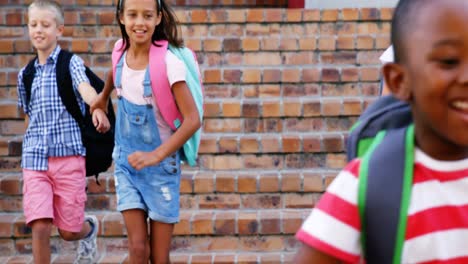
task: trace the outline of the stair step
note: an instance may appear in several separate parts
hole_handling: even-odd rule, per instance
[[[180,214],[180,222],[175,225],[174,235],[182,237],[187,236],[206,236],[219,237],[236,235],[237,236],[250,236],[263,235],[267,236],[282,235],[293,235],[298,229],[305,218],[310,212],[310,209],[299,209],[248,210],[182,210]],[[25,220],[22,213],[0,213],[0,239],[7,238],[29,238],[31,235],[31,229],[25,224]],[[101,211],[102,212],[86,212],[97,215],[100,222],[100,226],[99,237],[124,237],[127,235],[121,213]],[[59,235],[54,227],[53,236]]]
[[[334,172],[309,171],[251,172],[202,172],[187,172],[182,175],[180,191],[180,205],[182,211],[195,209],[202,210],[258,210],[308,208],[312,207],[328,184],[336,177]],[[113,174],[105,173],[100,176],[99,186],[92,177],[88,178],[88,198],[85,209],[90,212],[105,210],[116,211],[116,200]],[[21,173],[0,173],[0,212],[22,213],[22,186]]]
[[[242,254],[245,259],[248,254],[252,259],[251,255],[263,256],[264,257],[275,255],[281,259],[281,255],[294,253],[299,245],[299,242],[292,236],[260,236],[238,237],[231,236],[223,237],[210,237],[206,236],[186,237],[180,237],[176,236],[172,238],[171,255],[176,256],[181,259],[188,255],[197,256],[204,256],[229,255],[235,255]],[[12,239],[2,242],[2,256],[15,256],[18,258],[28,259],[32,254],[31,243],[31,238],[23,238],[19,239]],[[98,251],[101,256],[120,255],[125,255],[128,251],[128,242],[126,238],[120,238],[100,237],[98,240]],[[71,242],[64,241],[57,237],[51,237],[51,248],[52,254],[58,255],[62,258],[72,258],[76,254],[78,243],[77,241]]]
[[[278,253],[259,253],[237,252],[235,253],[171,253],[171,264],[226,264],[230,263],[249,264],[271,264],[292,263],[294,252]],[[107,254],[99,255],[96,259],[96,264],[128,264],[128,254],[124,253],[120,254]],[[5,264],[33,264],[33,260],[31,255],[17,255],[13,256],[4,256],[0,257],[0,263]],[[69,254],[53,254],[51,260],[52,264],[72,264],[76,254],[71,253]]]
[[[298,193],[323,192],[336,175],[335,171],[311,170],[293,170],[269,171],[265,170],[255,171],[197,171],[191,170],[183,171],[180,190],[181,194],[200,194],[212,195],[235,194],[288,193]],[[87,192],[89,196],[103,194],[115,194],[114,178],[112,172],[112,167],[108,172],[99,174],[99,183],[96,183],[94,177],[88,177],[88,188]],[[21,172],[0,172],[0,197],[3,195],[21,195],[22,189],[22,179]]]

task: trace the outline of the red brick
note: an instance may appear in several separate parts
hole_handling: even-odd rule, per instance
[[[186,212],[182,210],[181,209],[180,216],[180,220],[174,227],[174,235],[190,235],[191,233],[192,213],[190,212]]]
[[[293,211],[283,211],[282,214],[282,232],[286,234],[295,234],[299,229],[302,224],[303,221],[301,212]]]
[[[213,193],[215,189],[214,181],[215,181],[214,175],[207,173],[199,173],[195,175],[194,182],[194,192],[199,193]]]
[[[261,234],[280,234],[281,232],[281,216],[279,211],[261,211],[260,214],[260,223],[261,231],[260,229]]]
[[[217,141],[218,141],[216,137],[212,137],[208,138],[208,136],[203,136],[205,137],[202,137],[199,148],[199,153],[216,153],[218,152],[218,148]]]
[[[260,48],[260,43],[258,39],[252,38],[246,38],[242,40],[242,50],[245,51],[258,51]]]
[[[324,9],[326,10],[322,10],[321,19],[321,21],[336,21],[338,18],[338,10],[334,9]]]
[[[216,192],[219,192],[232,193],[236,191],[236,176],[231,174],[221,174],[221,173],[216,175]]]
[[[192,24],[193,23],[205,23],[208,21],[207,16],[208,18],[208,14],[206,10],[192,10],[190,16]]]
[[[255,175],[245,174],[241,174],[239,175],[238,176],[238,192],[243,193],[252,193],[257,192],[257,176]]]
[[[241,106],[239,102],[223,102],[222,105],[222,113],[224,117],[240,117],[241,113]]]
[[[18,216],[16,215],[0,215],[0,237],[3,238],[10,238],[13,234],[13,227],[18,218]],[[1,248],[0,251],[1,253]]]
[[[243,250],[252,250],[250,249],[255,248],[259,251],[264,252],[276,252],[281,250],[284,249],[284,241],[282,237],[276,236],[245,236],[247,237],[242,237],[240,240],[240,249]],[[269,263],[262,260],[261,263]],[[276,258],[277,260],[280,258]]]
[[[204,117],[214,117],[219,116],[221,112],[219,102],[205,102],[204,105]]]
[[[309,173],[304,173],[303,178],[303,191],[306,192],[320,192],[324,191],[324,185],[322,177],[323,176],[319,174]]]
[[[282,175],[281,184],[281,191],[284,192],[300,192],[301,190],[302,181],[302,177],[300,173],[285,173]]]
[[[204,234],[209,235],[214,233],[214,227],[213,223],[214,213],[204,212],[198,212],[193,214],[193,216],[191,220],[192,230],[192,234],[199,235],[201,234],[206,235]]]
[[[200,255],[196,254],[198,255],[192,255],[191,262],[189,263],[196,264],[211,264],[213,259],[213,256],[210,254],[204,254]]]
[[[257,213],[255,212],[248,212],[250,213],[244,212],[240,212],[238,216],[238,222],[237,220],[238,226],[238,233],[241,235],[248,235],[257,234],[259,230],[259,224],[257,220]]]
[[[120,213],[112,213],[104,216],[102,220],[101,229],[101,234],[105,236],[118,236],[127,235],[126,229],[124,224],[123,217]]]
[[[217,212],[215,216],[215,234],[218,235],[232,235],[236,233],[236,213],[232,212]]]
[[[219,148],[220,152],[235,153],[239,152],[238,151],[238,141],[236,137],[224,137],[219,140]]]
[[[248,137],[244,137],[240,138],[240,153],[258,153],[259,151],[259,144],[257,140],[257,137],[253,136],[246,136]]]
[[[240,207],[240,198],[238,195],[232,194],[221,194],[219,195],[207,195],[200,197],[199,203],[199,207],[202,209],[235,209]]]
[[[256,264],[261,262],[258,262],[258,256],[252,253],[251,254],[245,253],[240,253],[242,254],[238,254],[237,259],[237,263],[240,264]]]
[[[241,199],[242,204],[243,208],[256,209],[254,210],[263,209],[276,209],[281,207],[282,205],[282,196],[278,194],[263,194],[259,195],[254,195],[242,196]]]
[[[276,101],[273,102],[265,101],[262,106],[263,113],[262,116],[265,117],[280,117],[281,115],[281,107],[280,102]]]
[[[271,174],[264,174],[260,175],[259,184],[259,192],[266,192],[271,193],[280,191],[279,190],[279,186],[280,180],[277,174],[273,173]]]

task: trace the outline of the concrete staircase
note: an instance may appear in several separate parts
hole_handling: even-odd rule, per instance
[[[197,168],[184,167],[181,188],[181,221],[176,226],[171,254],[173,263],[290,263],[298,244],[293,236],[336,172],[345,165],[344,147],[346,132],[369,102],[373,100],[378,90],[379,69],[378,56],[388,45],[390,9],[307,10],[276,8],[256,8],[246,4],[211,10],[187,4],[176,9],[186,44],[197,52],[205,81],[206,109],[199,163]],[[25,225],[22,213],[22,185],[20,169],[21,136],[24,132],[23,117],[16,108],[16,75],[32,56],[32,49],[27,38],[25,11],[26,1],[8,0],[0,9],[0,257],[0,263],[32,263],[30,229]],[[114,1],[90,1],[70,0],[63,1],[66,8],[66,31],[60,45],[77,53],[103,77],[110,67],[110,50],[120,33],[114,22]],[[120,213],[116,212],[114,181],[111,170],[100,176],[100,186],[89,178],[87,212],[98,215],[101,226],[99,233],[99,263],[125,263],[127,255],[126,233]],[[55,230],[52,241],[53,263],[70,263],[74,257],[76,243],[60,241]],[[204,4],[222,5],[213,0]]]

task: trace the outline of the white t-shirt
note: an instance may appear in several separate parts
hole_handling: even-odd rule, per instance
[[[394,55],[393,46],[388,47],[385,51],[379,58],[382,64],[383,64],[395,61],[394,60]]]
[[[134,70],[128,67],[126,60],[126,52],[124,55],[124,66],[122,72],[122,89],[120,95],[124,97],[127,100],[135,104],[142,105],[148,104],[143,95],[144,90],[143,85],[144,76],[146,70]],[[185,81],[186,72],[186,68],[183,62],[179,59],[171,52],[167,52],[165,58],[167,75],[171,88],[175,82]],[[154,99],[151,100],[156,118],[162,143],[163,142],[168,139],[173,133],[169,125],[164,120],[156,104]]]

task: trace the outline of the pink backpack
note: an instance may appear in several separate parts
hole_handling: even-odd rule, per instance
[[[149,65],[150,73],[151,85],[153,93],[153,97],[160,112],[163,118],[172,130],[176,130],[182,122],[183,118],[175,102],[167,75],[165,60],[166,53],[168,48],[168,42],[163,40],[155,42],[161,47],[154,45],[151,46],[150,51]],[[123,42],[120,38],[115,44],[112,53],[112,66],[114,79],[116,75],[116,66],[120,58],[123,54]],[[156,73],[158,74],[151,74]]]
[[[204,105],[203,104],[203,86],[195,53],[186,47],[179,48],[168,45],[167,41],[163,40],[155,42],[160,46],[151,45],[149,59],[149,77],[151,84],[152,96],[165,122],[175,131],[183,123],[183,118],[177,106],[168,80],[165,60],[166,52],[169,50],[185,64],[187,70],[186,75],[186,82],[196,104],[200,119],[203,120]],[[196,165],[197,156],[201,137],[201,127],[183,146],[184,153],[183,160],[187,161],[190,166]],[[112,52],[112,61],[114,84],[121,83],[116,81],[116,69],[123,53],[123,41],[119,39],[116,43]]]

